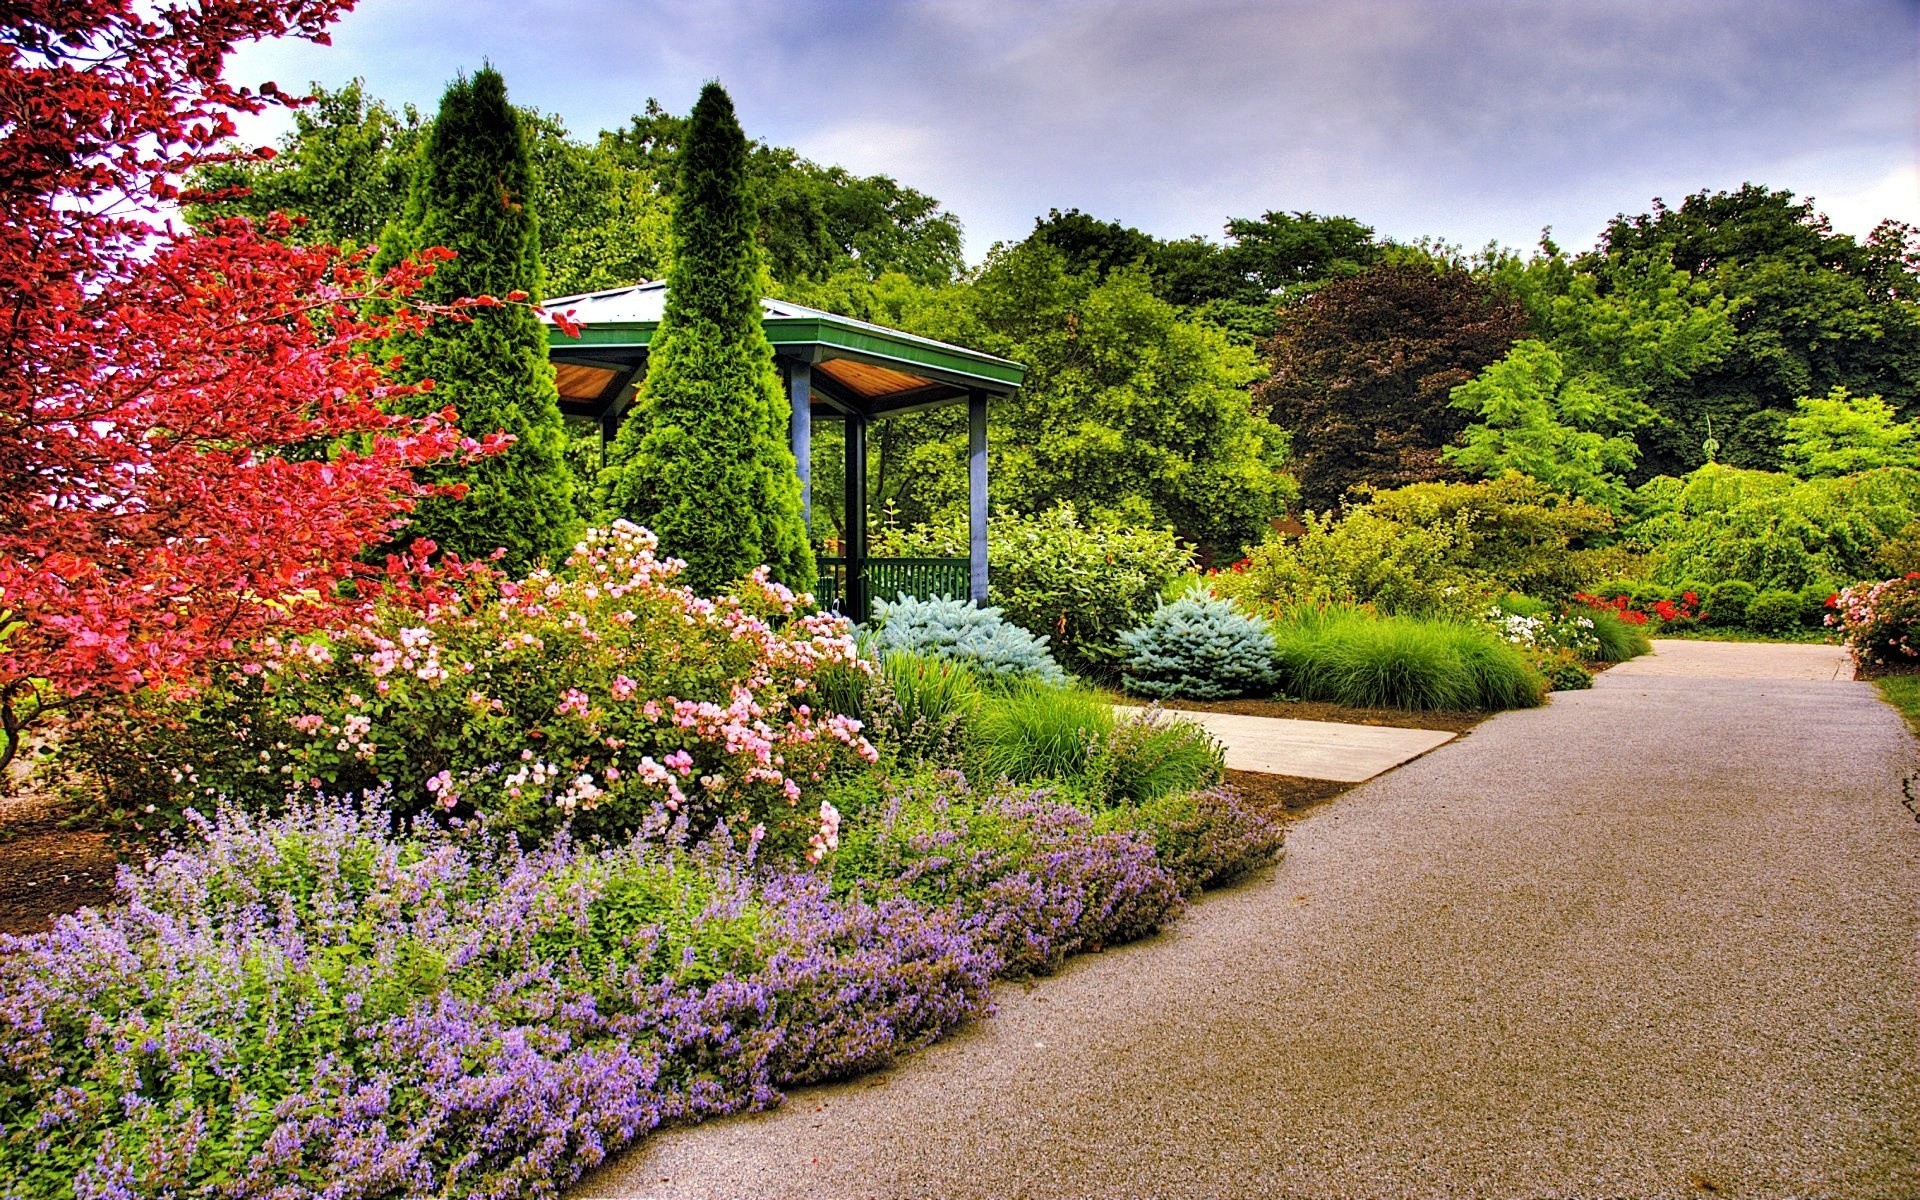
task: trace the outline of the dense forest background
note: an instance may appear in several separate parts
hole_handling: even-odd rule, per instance
[[[1324,511],[1368,490],[1521,471],[1558,490],[1626,512],[1651,479],[1688,474],[1709,461],[1770,472],[1807,464],[1788,422],[1857,429],[1847,445],[1886,442],[1891,465],[1907,465],[1905,423],[1920,417],[1920,230],[1889,220],[1864,240],[1834,231],[1810,200],[1754,183],[1618,216],[1588,249],[1567,250],[1545,235],[1532,252],[1389,240],[1355,218],[1281,209],[1224,220],[1221,235],[1166,239],[1076,210],[1046,212],[1022,242],[996,244],[977,267],[963,261],[960,220],[935,199],[884,175],[861,176],[758,142],[749,155],[770,294],[1002,355],[1029,365],[1027,388],[992,413],[994,503],[1033,513],[1065,501],[1097,519],[1170,526],[1216,561],[1235,557],[1287,512]],[[687,122],[651,101],[622,128],[578,138],[555,116],[521,109],[537,169],[533,208],[548,294],[561,296],[665,277],[671,268],[667,229],[677,188],[671,163]],[[202,200],[188,217],[283,211],[306,218],[296,237],[352,245],[378,244],[399,221],[430,119],[380,102],[358,82],[317,92],[272,161],[219,166],[194,181],[203,189],[247,188],[246,197]],[[957,414],[933,412],[880,423],[871,440],[875,519],[902,527],[950,520],[965,502],[965,436]],[[841,447],[830,426],[816,437],[815,510],[834,537]],[[591,504],[598,440],[583,433],[572,446],[583,506]]]

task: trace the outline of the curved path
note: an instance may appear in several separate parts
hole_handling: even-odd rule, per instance
[[[1295,826],[1282,867],[1206,901],[1156,940],[1073,962],[1059,977],[1001,991],[999,1013],[879,1077],[795,1093],[781,1110],[657,1136],[583,1183],[579,1195],[685,1197],[1765,1197],[1920,1197],[1920,1072],[1915,1059],[1920,831],[1897,804],[1899,778],[1916,765],[1914,743],[1895,713],[1807,649],[1663,643],[1658,656],[1605,673],[1591,692],[1558,695],[1547,709],[1501,715],[1464,738],[1348,794]]]

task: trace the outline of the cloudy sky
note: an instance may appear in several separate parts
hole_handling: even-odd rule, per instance
[[[964,221],[971,260],[997,240],[1021,237],[1046,209],[1075,207],[1165,236],[1218,235],[1225,218],[1277,209],[1353,215],[1396,239],[1435,236],[1473,248],[1492,240],[1529,248],[1545,225],[1570,249],[1589,246],[1611,214],[1751,180],[1813,196],[1839,229],[1863,234],[1885,216],[1920,223],[1920,0],[526,0],[362,0],[325,48],[292,42],[245,48],[229,72],[237,80],[338,84],[358,74],[377,97],[433,108],[448,78],[489,59],[504,73],[514,100],[560,115],[578,135],[621,124],[651,96],[683,113],[710,77],[728,86],[749,134],[863,173],[885,173],[937,197]]]

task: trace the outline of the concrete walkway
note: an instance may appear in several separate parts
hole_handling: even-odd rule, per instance
[[[1455,737],[1452,732],[1361,725],[1169,708],[1171,715],[1195,722],[1213,734],[1225,748],[1225,765],[1231,769],[1346,782],[1361,782],[1441,746]]]
[[[999,992],[1000,1012],[880,1076],[798,1093],[777,1111],[652,1138],[584,1184],[578,1194],[635,1197],[1244,1197],[1327,1198],[1611,1197],[1900,1198],[1920,1197],[1920,1077],[1916,998],[1920,831],[1897,803],[1900,776],[1917,765],[1914,739],[1867,684],[1801,678],[1798,652],[1692,643],[1535,710],[1511,713],[1321,809],[1293,827],[1280,869],[1205,901],[1154,941],[1074,961],[1059,977]],[[1685,655],[1702,665],[1689,675],[1659,673]]]

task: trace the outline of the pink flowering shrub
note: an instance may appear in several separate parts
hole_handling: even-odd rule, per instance
[[[720,823],[772,840],[768,848],[817,860],[834,848],[838,816],[808,793],[832,772],[876,758],[856,719],[822,710],[814,681],[826,670],[865,670],[845,619],[816,613],[760,569],[719,598],[703,598],[677,583],[683,564],[656,556],[652,534],[624,522],[588,534],[562,567],[513,581],[484,566],[416,567],[421,586],[390,596],[347,627],[292,640],[271,640],[211,689],[157,708],[165,810],[222,796],[266,809],[299,795],[379,792],[402,817],[429,812],[540,837],[567,823],[581,835],[683,828],[696,838]],[[120,741],[118,762],[135,758]]]
[[[1832,609],[1826,619],[1827,626],[1837,628],[1855,662],[1863,666],[1891,667],[1920,665],[1920,572],[1910,572],[1901,577],[1870,584],[1858,584],[1842,591],[1829,602]]]

